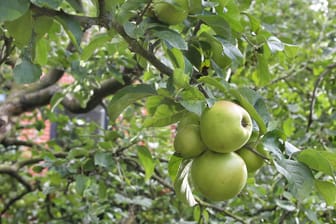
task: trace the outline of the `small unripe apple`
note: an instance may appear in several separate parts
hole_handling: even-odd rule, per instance
[[[247,171],[246,166],[242,158],[233,152],[229,153],[219,153],[213,152],[208,150],[193,160],[191,167],[191,176],[192,182],[197,191],[201,193],[205,197],[209,200],[214,201],[221,201],[226,200],[232,198],[241,192],[245,185],[247,180]]]
[[[259,155],[252,151],[251,149],[247,148],[249,146],[244,146],[244,147],[238,150],[237,153],[244,161],[246,165],[247,169],[249,173],[253,173],[262,167],[264,163],[264,159]],[[262,155],[265,156],[267,155],[266,151],[264,149],[262,144],[259,144],[255,147],[254,151],[255,150]]]
[[[252,131],[252,121],[250,116],[246,110],[238,104],[228,101],[218,101],[211,107],[205,110],[202,115],[200,121],[200,126],[201,136],[203,141],[207,146],[211,150],[216,152],[225,153],[232,152],[237,150],[246,144],[251,135]]]
[[[182,23],[187,17],[189,12],[188,10],[189,6],[188,4],[188,0],[173,0],[169,1],[161,0],[154,0],[153,5],[153,9],[155,14],[158,19],[159,20],[164,23],[170,25],[176,25]]]
[[[183,128],[179,129],[174,140],[174,147],[176,154],[184,158],[191,158],[195,157],[199,155],[204,151],[206,150],[206,146],[202,141],[201,139],[199,125],[192,124],[188,124],[183,127]]]

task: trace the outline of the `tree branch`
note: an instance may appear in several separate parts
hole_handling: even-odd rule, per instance
[[[5,174],[9,175],[14,178],[19,182],[25,187],[28,192],[29,190],[29,192],[33,190],[33,186],[31,184],[18,174],[17,170],[11,167],[7,166],[1,166],[0,169],[0,174]]]
[[[24,196],[32,191],[27,190],[23,192],[10,200],[4,207],[0,214],[0,222],[1,224],[2,217],[14,203],[24,197]]]
[[[335,68],[336,68],[336,61],[335,63],[328,65],[325,70],[321,73],[320,74],[315,82],[314,87],[310,104],[309,114],[308,117],[308,121],[306,130],[308,131],[310,128],[313,121],[314,108],[316,103],[317,97],[317,91],[319,86],[326,76]]]
[[[196,198],[196,201],[202,206],[204,206],[212,209],[218,212],[220,212],[230,217],[243,224],[247,224],[247,222],[246,222],[240,217],[230,212],[229,212],[226,210],[213,204],[208,203],[198,198]]]

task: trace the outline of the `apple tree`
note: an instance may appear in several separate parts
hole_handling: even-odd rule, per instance
[[[336,43],[336,2],[328,0],[251,1],[247,0],[7,0],[0,0],[0,182],[0,223],[231,223],[336,223],[336,181],[335,176],[336,162]],[[191,167],[203,149],[195,155],[188,152],[186,159],[174,150],[174,140],[180,124],[200,119],[205,110],[222,100],[232,101],[244,108],[252,119],[253,130],[249,141],[235,158],[246,157],[255,168],[250,169],[243,188],[238,195],[221,201],[206,198],[195,187],[190,174]],[[88,119],[96,109],[103,113],[98,123]],[[205,181],[196,174],[197,182],[210,188],[213,184]],[[191,141],[193,145],[198,126],[193,124]],[[207,133],[210,137],[221,135],[213,132],[209,127]],[[41,142],[41,136],[47,134],[48,138]],[[236,178],[231,172],[225,172],[229,177]],[[208,171],[210,177],[217,173]],[[71,81],[63,82],[70,77]]]

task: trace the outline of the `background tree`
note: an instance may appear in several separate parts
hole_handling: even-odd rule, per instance
[[[158,19],[153,11],[154,2],[147,0],[124,1],[92,0],[1,0],[0,5],[0,93],[7,98],[0,104],[0,181],[0,223],[182,223],[188,221],[194,223],[335,223],[336,116],[335,67],[336,5],[335,1],[319,0],[262,1],[234,0],[202,1],[202,7],[194,7],[198,1],[190,1],[187,8],[188,15],[181,23],[169,25],[163,18]],[[214,203],[203,198],[187,183],[188,177],[183,171],[188,168],[187,162],[174,154],[173,145],[176,123],[190,112],[200,115],[205,108],[220,99],[233,100],[245,107],[255,121],[254,126],[260,131],[256,139],[264,145],[270,158],[264,158],[266,165],[249,178],[246,186],[239,196],[224,202]],[[83,122],[55,111],[65,110],[78,114],[89,111],[99,105],[108,110],[108,127],[104,129],[95,123]],[[58,137],[41,144],[34,138],[22,138],[23,132],[30,128],[41,134],[44,130],[45,120],[57,124]],[[58,80],[69,73],[75,79],[71,84],[61,85]],[[180,9],[187,6],[175,3],[169,6]],[[71,123],[76,124],[70,132],[67,126]]]

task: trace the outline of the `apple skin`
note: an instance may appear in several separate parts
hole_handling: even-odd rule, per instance
[[[202,139],[209,149],[216,152],[225,153],[232,152],[237,150],[243,146],[249,139],[251,135],[252,131],[252,121],[250,116],[246,110],[237,104],[232,102],[222,100],[224,101],[217,101],[212,107],[205,110],[202,114],[200,121],[200,130]]]
[[[153,3],[153,10],[158,20],[166,24],[171,25],[176,25],[182,23],[187,17],[189,12],[188,9],[189,8],[188,4],[188,0],[172,0],[173,4],[167,2],[163,0],[155,0]]]
[[[211,201],[221,201],[229,199],[234,197],[239,194],[246,184],[248,174],[247,173],[247,169],[243,159],[233,152],[229,153],[218,153],[210,151],[206,151],[201,155],[193,160],[191,167],[191,177],[193,185],[198,192],[206,198]]]
[[[182,128],[178,130],[174,140],[174,148],[176,153],[180,156],[187,159],[191,158],[196,157],[206,150],[206,145],[202,142],[200,134],[200,130],[199,125],[191,124],[187,124]]]
[[[246,165],[249,174],[250,173],[254,173],[264,165],[264,159],[249,149],[245,146],[243,147],[237,151],[237,153],[244,161]],[[258,144],[256,148],[255,149],[256,151],[265,156],[267,156],[267,154],[262,144]]]

